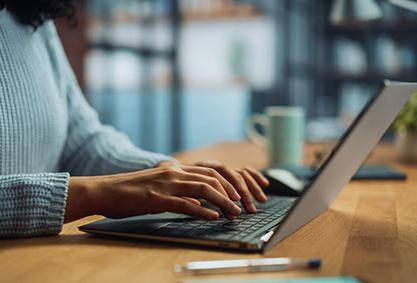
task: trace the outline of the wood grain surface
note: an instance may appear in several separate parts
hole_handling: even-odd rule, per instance
[[[316,271],[294,271],[275,273],[227,275],[229,279],[250,278],[277,278],[346,275],[357,276],[367,282],[416,282],[417,272],[417,167],[409,164],[402,164],[396,160],[395,152],[390,145],[380,145],[371,155],[368,162],[389,164],[407,173],[407,181],[353,181],[345,188],[330,209],[285,240],[264,255],[237,253],[152,242],[119,240],[94,237],[77,231],[78,226],[100,218],[96,216],[87,218],[65,225],[62,233],[57,236],[21,239],[0,240],[0,282],[177,282],[184,280],[173,273],[173,266],[191,261],[202,260],[268,257],[320,257],[323,261],[323,267]],[[191,163],[201,160],[219,160],[235,167],[249,165],[259,168],[266,167],[266,151],[248,142],[219,144],[196,150],[177,154],[176,157],[184,163]],[[320,150],[323,145],[306,145],[305,162],[311,162],[315,151]],[[220,276],[210,276],[211,280]]]

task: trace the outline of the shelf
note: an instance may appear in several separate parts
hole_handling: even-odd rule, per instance
[[[231,7],[227,6],[226,9],[222,9],[210,11],[198,10],[186,10],[181,12],[181,18],[184,23],[195,22],[212,22],[228,20],[251,20],[260,17],[261,15],[260,11],[251,5],[240,5],[235,7]],[[114,13],[108,16],[105,21],[110,25],[125,24],[152,24],[169,20],[170,16],[169,14],[160,14],[152,16],[146,15],[146,16],[138,14],[125,12],[117,12],[119,13]],[[98,25],[104,19],[97,13],[90,13],[88,19],[90,25]]]
[[[417,81],[417,71],[411,71],[407,70],[394,73],[383,72],[379,71],[372,70],[359,74],[350,74],[336,71],[330,72],[321,73],[321,79],[327,79],[340,82],[348,82],[346,81],[361,82],[368,83],[381,82],[386,79],[401,81]]]
[[[364,33],[368,32],[383,33],[389,32],[390,33],[401,33],[399,34],[408,33],[413,33],[417,32],[417,19],[415,20],[408,19],[408,20],[395,20],[387,21],[389,20],[381,21],[361,22],[345,23],[338,25],[329,25],[326,30],[331,33]]]
[[[210,12],[198,11],[184,11],[182,14],[182,18],[185,23],[190,22],[211,22],[229,20],[250,20],[261,16],[260,12],[254,7],[250,5],[240,6],[234,8],[230,8],[222,11],[222,10]]]
[[[153,57],[172,58],[176,55],[174,50],[156,50],[151,47],[139,47],[124,45],[115,44],[107,42],[89,42],[88,47],[92,49],[97,49],[109,52],[121,51],[133,53],[137,55],[149,58]]]
[[[293,66],[290,70],[290,75],[295,76],[311,76],[311,74],[315,74],[318,79],[339,82],[353,82],[374,83],[381,82],[386,79],[396,80],[401,81],[417,81],[417,70],[411,70],[407,69],[392,73],[371,69],[362,73],[356,74],[347,73],[336,70],[334,67],[327,67],[303,66]]]

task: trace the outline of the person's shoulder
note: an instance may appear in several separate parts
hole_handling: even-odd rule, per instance
[[[0,48],[3,53],[7,54],[7,52],[11,52],[14,50],[14,46],[23,44],[28,42],[27,38],[32,37],[32,32],[30,32],[29,28],[19,23],[10,12],[3,8],[0,12]],[[4,58],[9,56],[5,55]]]
[[[5,25],[15,24],[16,22],[11,13],[4,8],[1,10],[0,11],[0,26]]]
[[[0,9],[0,33],[1,37],[0,40],[2,41],[6,41],[15,38],[19,35],[19,37],[26,36],[32,36],[34,35],[33,31],[34,31],[33,27],[21,24],[13,15],[13,14],[6,9],[2,9],[1,11]]]
[[[0,12],[0,26],[9,31],[14,29],[17,30],[21,30],[32,35],[39,34],[46,37],[57,37],[57,32],[53,21],[51,20],[46,21],[41,25],[36,28],[29,25],[24,25],[18,22],[11,12],[6,9],[2,9]]]
[[[53,21],[51,20],[47,20],[49,21],[46,21],[41,25],[37,28],[39,33],[48,38],[55,37],[57,37],[57,30]]]

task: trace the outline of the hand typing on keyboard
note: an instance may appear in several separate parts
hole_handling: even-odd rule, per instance
[[[256,213],[256,208],[254,203],[254,199],[259,202],[263,203],[268,199],[262,189],[269,185],[269,181],[259,171],[248,166],[235,170],[217,161],[205,161],[196,163],[195,166],[180,166],[185,170],[195,173],[213,177],[219,181],[220,181],[230,199],[235,201],[240,200],[243,207],[248,213]],[[171,165],[171,163],[165,162],[159,165],[162,166]]]
[[[210,203],[220,210],[225,217],[230,220],[234,219],[241,214],[242,209],[233,202],[240,201],[247,213],[256,213],[254,199],[259,202],[265,202],[267,198],[262,188],[269,185],[268,180],[258,171],[249,167],[235,170],[217,162],[200,162],[193,166],[164,163],[155,168],[134,172],[103,176],[85,177],[71,177],[69,183],[67,203],[65,215],[65,223],[90,215],[97,214],[112,218],[120,218],[143,214],[167,212],[181,213],[197,218],[212,220],[219,219],[220,215],[218,211],[202,206],[200,200],[204,200]]]

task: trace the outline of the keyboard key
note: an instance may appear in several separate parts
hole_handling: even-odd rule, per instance
[[[271,197],[266,204],[257,205],[259,208],[257,214],[250,214],[244,213],[232,221],[230,221],[223,217],[214,221],[207,221],[199,219],[184,219],[177,221],[173,221],[165,225],[158,230],[158,234],[167,234],[175,236],[181,236],[194,237],[217,240],[231,240],[238,241],[255,233],[264,227],[273,222],[281,221],[291,206],[291,201],[277,197]]]

